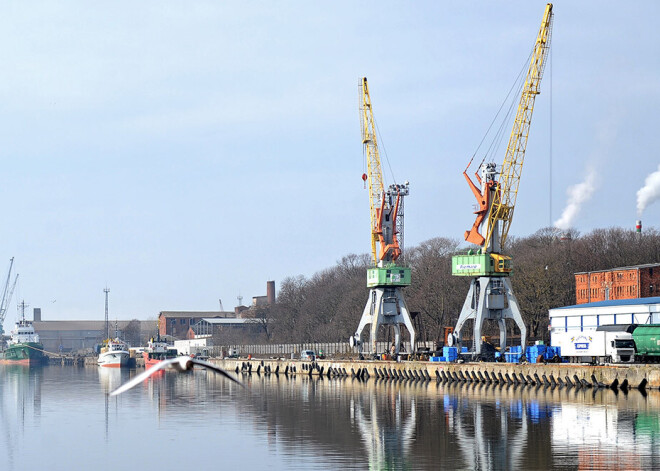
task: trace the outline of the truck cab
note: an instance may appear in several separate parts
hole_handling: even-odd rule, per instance
[[[634,360],[635,346],[632,334],[625,332],[606,332],[606,340],[609,341],[609,357],[611,358],[611,362],[616,363],[632,363]]]

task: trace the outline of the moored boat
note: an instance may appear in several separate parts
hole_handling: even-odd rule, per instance
[[[35,332],[32,321],[25,319],[24,310],[24,302],[23,304],[23,310],[21,319],[16,322],[14,330],[11,331],[11,336],[7,343],[7,347],[2,353],[0,357],[0,363],[13,364],[21,364],[32,365],[43,364],[47,358],[44,354],[43,346],[40,342],[39,335]]]
[[[176,349],[173,348],[163,341],[162,342],[159,335],[157,338],[151,338],[146,349],[142,352],[145,365],[145,368],[149,368],[164,360],[176,357],[178,353]]]
[[[118,337],[114,339],[107,339],[104,343],[104,345],[101,349],[97,362],[99,366],[104,367],[116,368],[127,367],[129,366],[129,361],[130,355],[128,347],[126,343],[122,342]]]

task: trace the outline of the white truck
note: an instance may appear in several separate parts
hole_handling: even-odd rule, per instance
[[[635,348],[632,334],[625,325],[603,325],[594,330],[579,331],[573,330],[551,333],[551,346],[560,348],[561,357],[567,359],[571,362],[584,362],[596,364],[615,363],[632,363],[634,359]]]

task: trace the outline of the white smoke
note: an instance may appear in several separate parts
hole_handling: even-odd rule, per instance
[[[660,199],[660,164],[658,170],[650,174],[646,177],[644,185],[637,193],[637,212],[639,217],[641,217],[642,213],[648,205],[659,199]]]
[[[594,168],[590,168],[587,172],[586,179],[582,182],[567,188],[568,202],[560,218],[554,222],[554,227],[558,228],[562,230],[567,230],[571,228],[583,204],[590,199],[596,188],[596,173]]]

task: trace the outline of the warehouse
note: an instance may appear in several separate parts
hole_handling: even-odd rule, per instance
[[[549,309],[550,327],[551,333],[557,333],[571,331],[579,332],[593,330],[603,325],[619,324],[623,325],[636,324],[660,324],[660,297],[648,297],[644,298],[613,300],[603,301]]]

